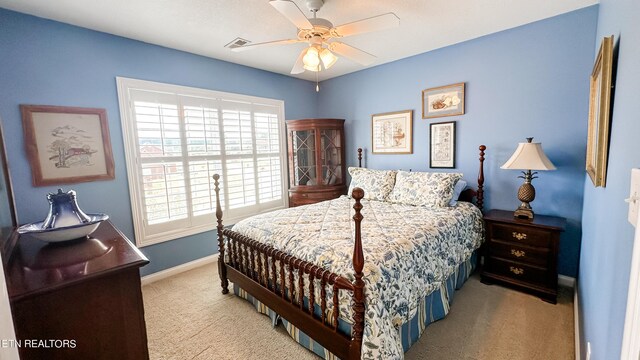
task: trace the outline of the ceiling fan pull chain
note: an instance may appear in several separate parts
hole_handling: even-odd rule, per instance
[[[319,83],[318,81],[320,69],[320,65],[318,65],[318,71],[316,73],[316,92],[319,92]]]

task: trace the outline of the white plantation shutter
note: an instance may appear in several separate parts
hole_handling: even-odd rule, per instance
[[[285,206],[285,161],[283,105],[280,101],[122,78],[117,79],[132,206],[137,243],[143,246],[213,229],[216,225],[215,214],[216,201],[212,176],[217,173],[222,176],[220,183],[220,198],[226,225],[248,216]]]
[[[212,178],[214,173],[222,174],[222,162],[219,160],[205,160],[203,161],[191,161],[189,165],[190,182],[191,184],[190,189],[192,197],[192,203],[193,215],[197,216],[209,214],[215,210],[215,193]],[[224,191],[220,191],[221,203],[225,205]]]
[[[184,170],[181,163],[173,162],[169,163],[141,164],[143,191],[144,207],[146,211],[146,219],[151,224],[166,222],[173,220],[184,219],[188,217],[188,208],[186,199],[185,178]]]

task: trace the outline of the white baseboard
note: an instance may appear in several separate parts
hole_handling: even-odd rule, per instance
[[[574,331],[575,353],[575,360],[581,360],[580,343],[581,338],[580,337],[580,331],[579,304],[578,289],[578,285],[576,282],[574,289]]]
[[[143,286],[166,278],[201,266],[217,261],[218,257],[218,253],[213,255],[211,255],[173,267],[157,272],[141,277],[141,283]]]
[[[571,277],[563,275],[558,275],[558,284],[561,286],[573,288],[575,288],[576,284],[576,279],[573,277]]]

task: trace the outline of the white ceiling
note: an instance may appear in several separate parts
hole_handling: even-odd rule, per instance
[[[129,38],[291,76],[289,72],[304,44],[285,45],[235,53],[223,47],[237,36],[255,42],[295,38],[298,29],[264,0],[35,0],[0,0],[1,7]],[[341,41],[378,56],[371,67],[507,29],[595,4],[598,0],[348,0],[325,0],[325,4],[317,15],[338,25],[390,12],[395,13],[401,20],[398,28],[344,38]],[[366,68],[342,57],[330,70],[320,72],[320,81]],[[315,81],[315,73],[307,71],[294,77]],[[294,0],[301,9],[311,17],[304,0]]]

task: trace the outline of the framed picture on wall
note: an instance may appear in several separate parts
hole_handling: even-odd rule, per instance
[[[465,82],[433,88],[426,89],[422,91],[422,119],[460,115],[464,115],[465,91]]]
[[[456,124],[454,120],[450,122],[430,123],[430,168],[455,168],[455,148]]]
[[[372,152],[375,154],[409,154],[413,153],[412,142],[413,110],[406,110],[404,111],[392,112],[372,115]]]
[[[18,222],[15,208],[15,204],[11,179],[9,172],[9,167],[3,133],[2,122],[0,119],[0,254],[2,254],[2,262],[7,265],[12,254],[12,250],[17,240],[17,233],[13,231],[18,224]]]
[[[595,187],[605,187],[607,166],[610,114],[613,59],[613,36],[603,38],[590,79],[590,93],[588,127],[587,151],[586,162],[586,169]]]
[[[107,118],[105,109],[36,105],[21,105],[24,136],[28,158],[32,169],[33,186],[42,186],[114,179],[114,163],[109,134]]]

